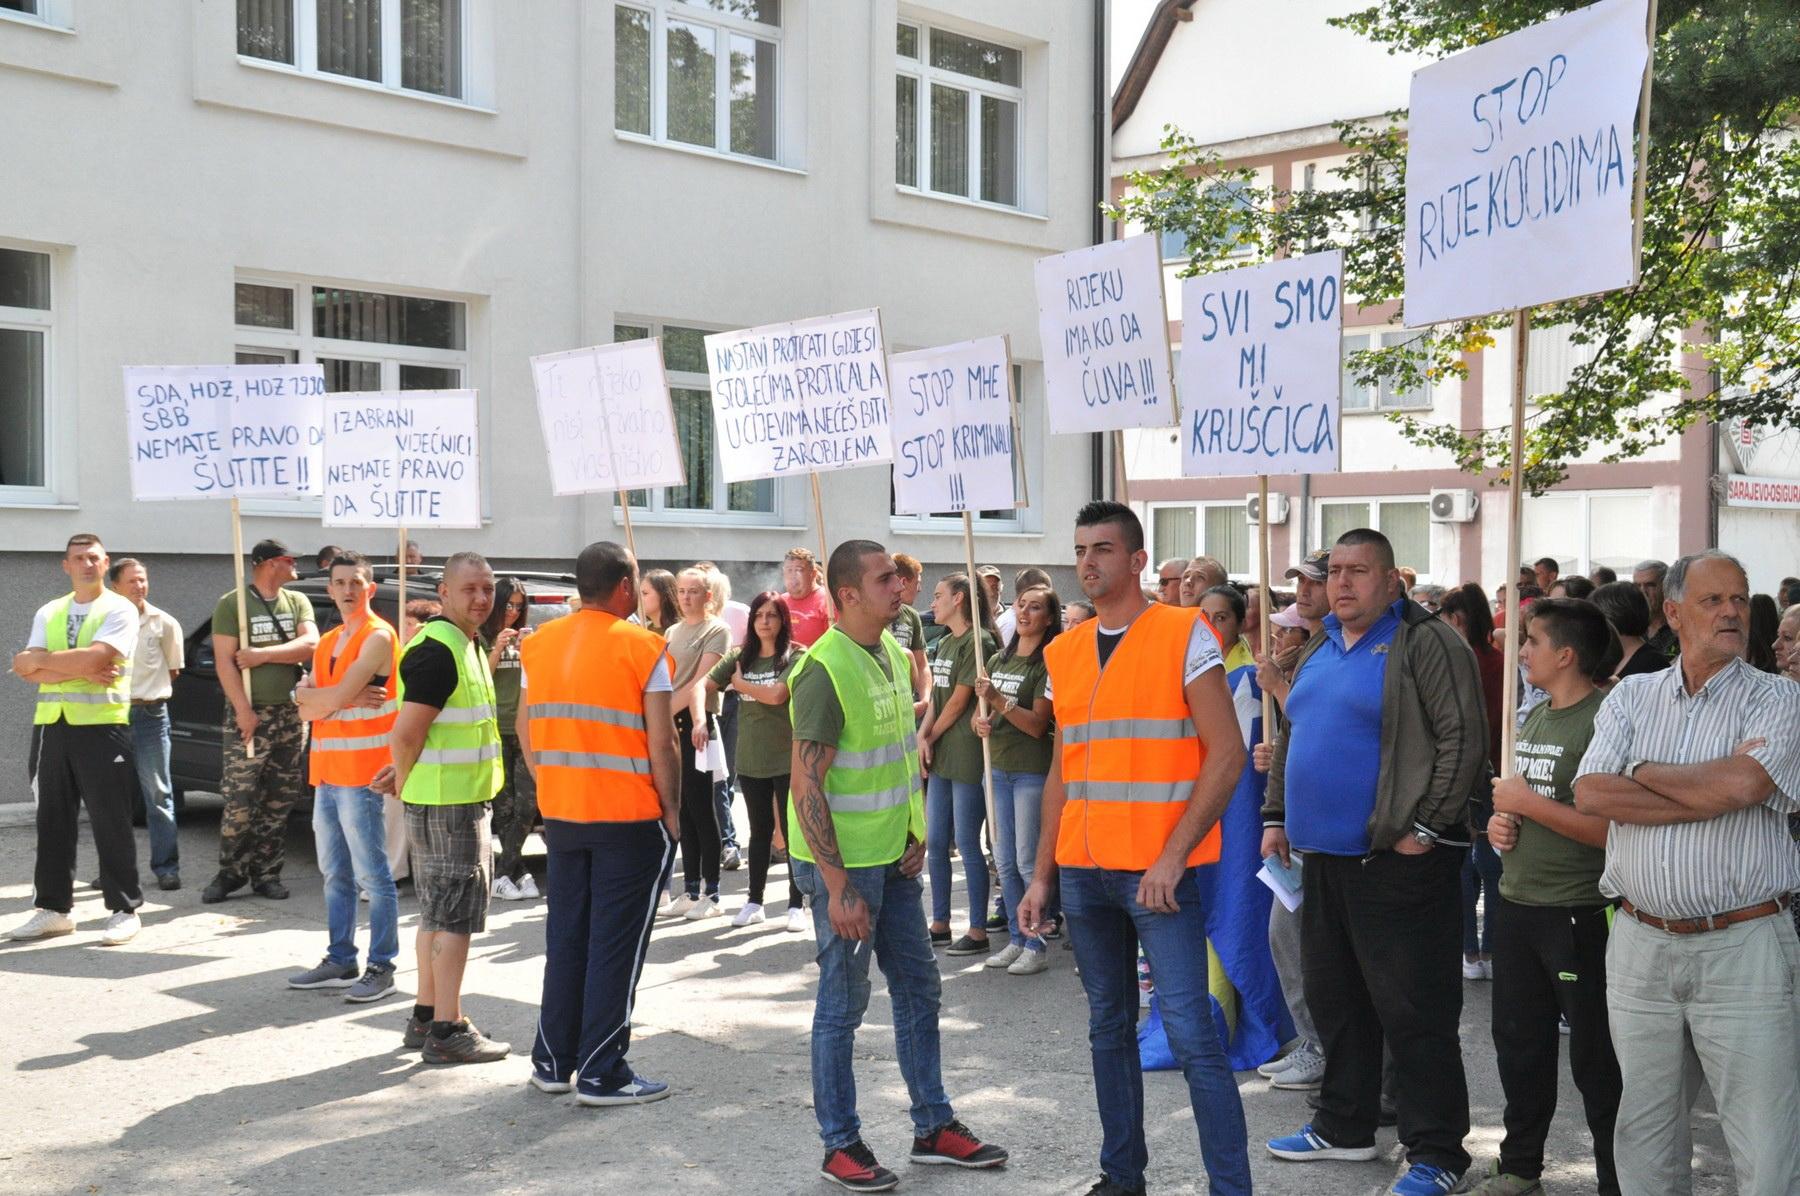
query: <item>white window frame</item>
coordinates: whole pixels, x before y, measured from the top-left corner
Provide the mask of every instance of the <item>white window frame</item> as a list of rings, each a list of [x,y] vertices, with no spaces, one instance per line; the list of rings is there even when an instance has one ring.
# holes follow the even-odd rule
[[[962,514],[899,514],[892,511],[892,480],[890,475],[890,530],[897,533],[961,533],[963,527]],[[1001,516],[985,516],[979,511],[972,512],[972,530],[985,534],[1035,534],[1028,530],[1032,523],[1035,504],[1028,502]],[[1013,362],[1011,367],[1014,399],[1014,444],[1018,445],[1026,442],[1025,417],[1024,368],[1019,362]],[[1024,485],[1026,499],[1032,498],[1029,476],[1030,456],[1018,460],[1019,481]]]
[[[402,32],[401,0],[381,0],[382,78],[378,81],[325,71],[318,68],[317,19],[317,0],[293,0],[293,64],[239,53],[238,61],[246,65],[298,74],[332,83],[457,106],[480,108],[491,107],[491,97],[479,95],[483,73],[474,68],[472,56],[476,39],[471,35],[479,17],[486,28],[486,13],[476,11],[483,0],[462,0],[460,61],[462,70],[459,97],[403,87]],[[234,11],[234,46],[237,25]]]
[[[288,361],[311,365],[322,358],[380,363],[380,391],[400,390],[400,370],[404,364],[458,369],[459,383],[451,389],[471,389],[469,349],[447,350],[315,336],[311,330],[311,293],[314,287],[372,292],[383,295],[423,298],[458,303],[463,306],[465,347],[472,342],[470,320],[472,304],[469,298],[382,284],[341,282],[316,278],[240,272],[234,276],[234,352],[285,354]],[[293,328],[287,330],[235,324],[235,287],[239,283],[286,289],[293,293]],[[244,513],[319,518],[323,512],[322,498],[246,499],[240,502]],[[487,496],[483,495],[483,517],[488,517]]]
[[[1025,211],[1026,181],[1027,98],[1025,86],[1013,87],[930,66],[929,40],[934,31],[981,40],[1019,53],[1022,79],[1026,77],[1027,48],[982,33],[968,32],[947,22],[903,15],[895,23],[915,30],[919,57],[915,59],[902,58],[894,45],[895,76],[915,78],[917,87],[917,140],[915,151],[918,181],[910,186],[895,179],[895,188],[905,194],[1013,213]],[[963,196],[932,189],[930,175],[931,116],[931,86],[936,82],[968,93],[969,152],[968,173],[971,195]],[[1014,175],[1016,183],[1016,203],[1010,204],[980,199],[981,159],[980,97],[984,95],[1014,103],[1017,109]]]
[[[1593,529],[1592,502],[1595,498],[1640,500],[1644,505],[1647,519],[1653,515],[1654,496],[1652,489],[1639,487],[1614,489],[1554,490],[1540,497],[1559,500],[1574,499],[1579,500],[1580,553],[1572,564],[1565,570],[1565,574],[1587,576],[1595,565],[1593,554]],[[1528,564],[1548,553],[1539,552],[1528,560],[1522,560],[1521,564]],[[1652,558],[1656,552],[1647,549],[1637,560]],[[1528,505],[1537,500],[1528,495],[1525,500]],[[1614,567],[1623,577],[1627,569]]]
[[[1326,507],[1336,505],[1367,505],[1370,509],[1370,521],[1366,526],[1381,530],[1380,508],[1385,505],[1421,504],[1426,510],[1426,568],[1416,570],[1418,584],[1435,584],[1439,578],[1435,569],[1435,554],[1432,542],[1432,523],[1429,516],[1429,495],[1390,494],[1375,496],[1352,495],[1314,498],[1310,524],[1310,535],[1313,541],[1308,550],[1327,549],[1333,545],[1326,540],[1323,515]]]
[[[1230,509],[1238,519],[1247,522],[1247,505],[1244,501],[1216,500],[1186,501],[1151,502],[1144,504],[1147,524],[1147,547],[1154,557],[1156,549],[1155,524],[1158,511],[1166,510],[1190,510],[1194,512],[1195,544],[1187,557],[1188,561],[1205,554],[1223,560],[1206,540],[1206,515],[1209,510],[1223,508]],[[1255,560],[1252,551],[1247,554],[1245,571],[1227,572],[1231,580],[1248,581],[1254,578]],[[1161,560],[1152,558],[1147,563],[1143,577],[1149,584],[1154,585]],[[1255,548],[1254,537],[1253,533],[1248,536],[1251,550]]]
[[[619,129],[615,112],[615,137],[764,166],[786,166],[786,141],[782,126],[785,115],[782,101],[790,66],[782,26],[747,20],[688,0],[621,0],[612,7],[634,9],[650,15],[651,95],[651,134]],[[715,143],[710,147],[670,138],[667,133],[667,36],[669,20],[712,28],[719,39],[715,44]],[[775,132],[774,156],[767,158],[730,150],[730,61],[729,38],[733,33],[775,44],[776,61],[772,121]],[[789,21],[789,2],[782,3],[782,20]],[[614,71],[617,66],[615,45]]]
[[[1348,383],[1349,355],[1353,351],[1347,344],[1348,338],[1366,336],[1371,338],[1370,349],[1383,347],[1422,335],[1422,330],[1383,325],[1372,326],[1346,327],[1342,329],[1341,370]],[[1349,416],[1382,415],[1392,412],[1429,412],[1434,406],[1436,399],[1432,383],[1427,379],[1420,390],[1422,400],[1415,403],[1400,404],[1383,401],[1383,393],[1387,388],[1386,382],[1378,384],[1371,405],[1364,407],[1351,407],[1346,401],[1342,406],[1343,414]]]
[[[0,9],[0,20],[10,21],[72,33],[74,25],[74,0],[36,0],[37,11],[30,13],[9,9]]]
[[[40,506],[57,502],[60,449],[58,422],[54,417],[56,409],[56,311],[62,289],[58,254],[50,247],[0,238],[0,248],[39,255],[49,259],[51,289],[49,309],[0,306],[0,328],[42,333],[42,360],[43,484],[34,486],[0,485],[0,505]]]

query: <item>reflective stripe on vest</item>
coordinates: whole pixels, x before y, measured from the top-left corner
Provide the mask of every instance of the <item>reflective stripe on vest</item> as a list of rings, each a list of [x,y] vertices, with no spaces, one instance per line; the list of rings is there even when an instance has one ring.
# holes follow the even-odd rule
[[[390,700],[377,707],[367,708],[346,708],[335,712],[318,721],[345,722],[378,720],[396,715],[398,711],[398,702]]]
[[[596,753],[587,753],[556,751],[535,752],[538,767],[562,767],[600,771],[628,772],[643,775],[650,775],[650,765],[648,761],[629,757]]]
[[[402,798],[408,803],[432,805],[466,804],[490,800],[502,788],[503,778],[496,700],[487,655],[452,622],[436,618],[425,625],[406,648],[407,654],[421,649],[429,641],[435,641],[451,652],[459,673],[457,686],[427,729],[423,749],[408,775]],[[405,685],[403,672],[399,686],[400,702],[405,703]]]
[[[497,705],[489,703],[465,707],[444,707],[433,721],[443,723],[447,725],[480,723],[485,720],[497,720]]]
[[[421,750],[417,762],[434,765],[472,765],[500,758],[500,746],[497,742],[472,748],[426,748]],[[488,800],[488,798],[476,798],[475,800]]]
[[[132,658],[127,654],[118,658],[119,674],[109,685],[83,680],[39,684],[33,719],[34,725],[48,725],[61,721],[73,726],[118,725],[130,723]],[[110,609],[129,600],[109,591],[103,591],[92,602],[77,631],[75,645],[68,644],[67,623],[74,596],[72,592],[54,603],[46,613],[45,650],[55,652],[91,646]]]
[[[386,732],[377,735],[345,737],[313,737],[310,743],[310,753],[343,753],[376,750],[380,750],[385,754],[389,746],[390,734]]]
[[[1124,718],[1100,720],[1067,728],[1063,740],[1065,744],[1086,743],[1093,739],[1115,739],[1119,738],[1185,740],[1195,736],[1191,720],[1181,719]]]
[[[308,770],[310,784],[326,784],[348,787],[365,787],[391,760],[390,737],[397,713],[398,636],[391,625],[369,611],[352,634],[345,624],[324,633],[314,651],[312,671],[315,685],[327,689],[342,682],[361,655],[369,637],[383,631],[389,638],[390,663],[382,671],[387,700],[375,708],[346,707],[312,722]]]

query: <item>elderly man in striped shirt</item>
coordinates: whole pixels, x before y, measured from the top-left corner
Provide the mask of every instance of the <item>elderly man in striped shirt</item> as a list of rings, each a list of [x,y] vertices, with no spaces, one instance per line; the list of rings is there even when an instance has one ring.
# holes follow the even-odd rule
[[[1574,785],[1578,810],[1610,819],[1602,891],[1621,903],[1607,955],[1609,1017],[1625,1088],[1614,1137],[1620,1183],[1627,1196],[1691,1191],[1690,1103],[1702,1073],[1714,1093],[1743,1196],[1800,1192],[1800,1107],[1796,988],[1800,981],[1800,942],[1785,909],[1800,880],[1800,857],[1788,833],[1785,817],[1800,808],[1800,684],[1747,665],[1749,586],[1740,562],[1713,549],[1677,560],[1666,575],[1664,613],[1679,638],[1680,656],[1672,669],[1622,679],[1602,706]]]

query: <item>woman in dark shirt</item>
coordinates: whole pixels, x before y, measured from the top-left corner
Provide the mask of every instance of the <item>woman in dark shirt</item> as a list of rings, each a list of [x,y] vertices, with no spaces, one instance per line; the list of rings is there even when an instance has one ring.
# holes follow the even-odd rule
[[[1498,883],[1502,866],[1485,833],[1492,803],[1483,795],[1472,795],[1470,806],[1475,838],[1462,870],[1464,943],[1463,976],[1469,980],[1492,979],[1490,945],[1498,898]],[[1454,625],[1464,636],[1477,659],[1488,728],[1489,763],[1496,776],[1499,772],[1503,719],[1513,715],[1504,709],[1504,654],[1493,646],[1494,624],[1487,596],[1480,586],[1470,582],[1446,594],[1439,616]],[[1485,915],[1477,926],[1477,898],[1480,894]]]
[[[1670,666],[1669,658],[1648,644],[1649,610],[1646,600],[1634,584],[1626,581],[1617,581],[1597,587],[1590,599],[1604,614],[1618,636],[1623,656],[1616,678],[1660,671]]]

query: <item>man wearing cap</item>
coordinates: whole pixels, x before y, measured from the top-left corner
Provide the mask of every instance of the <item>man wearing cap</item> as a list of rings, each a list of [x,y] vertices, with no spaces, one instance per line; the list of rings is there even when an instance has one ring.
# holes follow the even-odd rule
[[[319,639],[313,608],[305,595],[282,588],[297,576],[293,552],[279,540],[258,541],[251,552],[251,575],[243,599],[248,618],[247,631],[239,627],[237,592],[228,592],[219,599],[210,622],[217,672],[226,700],[221,788],[224,802],[220,833],[220,869],[201,895],[204,903],[218,903],[248,883],[258,896],[282,901],[289,893],[279,878],[284,863],[287,816],[303,792],[304,726],[293,696],[303,665],[310,660]],[[249,685],[246,691],[243,671],[249,669]]]

